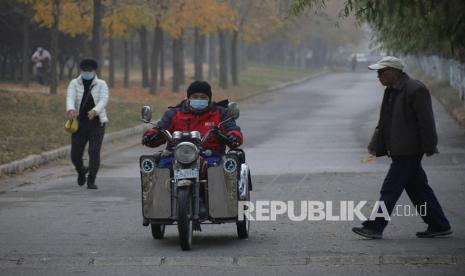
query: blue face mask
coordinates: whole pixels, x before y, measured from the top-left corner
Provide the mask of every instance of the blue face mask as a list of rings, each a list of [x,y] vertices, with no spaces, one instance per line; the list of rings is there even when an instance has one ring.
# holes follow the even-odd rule
[[[81,74],[82,79],[86,80],[90,80],[94,78],[95,74],[95,72],[93,71],[82,71]]]
[[[195,109],[202,110],[200,109],[205,109],[209,104],[209,100],[202,100],[190,99],[189,102],[190,106]]]

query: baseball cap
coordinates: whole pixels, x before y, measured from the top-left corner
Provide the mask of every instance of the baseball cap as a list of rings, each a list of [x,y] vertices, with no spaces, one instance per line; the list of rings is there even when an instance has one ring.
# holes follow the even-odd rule
[[[387,67],[403,70],[404,66],[402,62],[399,58],[392,56],[386,56],[374,64],[368,66],[369,69],[374,70],[379,70]]]

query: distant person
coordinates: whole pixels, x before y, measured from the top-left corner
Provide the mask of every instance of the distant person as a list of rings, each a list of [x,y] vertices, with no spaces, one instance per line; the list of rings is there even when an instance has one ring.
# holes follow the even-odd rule
[[[71,120],[77,116],[79,124],[79,128],[77,132],[72,134],[71,153],[71,159],[78,174],[77,182],[80,187],[87,182],[87,189],[97,189],[95,182],[97,173],[100,165],[100,152],[103,140],[105,130],[105,126],[108,120],[105,108],[108,102],[109,96],[108,86],[105,81],[98,78],[96,72],[98,65],[96,61],[91,59],[85,59],[80,62],[80,76],[70,82],[67,93],[67,116]],[[85,167],[83,163],[83,152],[88,141],[89,143],[88,151],[89,157],[89,167]]]
[[[31,58],[34,64],[35,72],[37,79],[38,82],[42,85],[46,85],[48,84],[51,56],[49,52],[45,49],[41,47],[38,47],[36,51],[34,53]]]
[[[351,61],[351,68],[354,73],[356,71],[357,63],[357,59],[356,54],[353,54]]]
[[[403,65],[400,59],[390,56],[386,56],[375,64],[368,66],[372,70],[377,70],[378,78],[382,85],[386,86],[382,103],[379,121],[367,150],[371,155],[380,156],[388,155],[392,159],[392,163],[382,186],[380,201],[383,201],[390,216],[404,188],[420,214],[420,206],[426,206],[426,214],[421,214],[422,219],[428,226],[426,231],[415,233],[418,238],[426,238],[449,235],[452,233],[450,225],[432,189],[428,184],[427,177],[422,167],[421,161],[424,154],[430,156],[438,152],[437,147],[437,136],[430,94],[424,84],[409,77],[403,70]],[[385,218],[377,217],[376,219],[363,222],[363,227],[355,227],[351,230],[355,233],[368,238],[380,239],[388,222]]]

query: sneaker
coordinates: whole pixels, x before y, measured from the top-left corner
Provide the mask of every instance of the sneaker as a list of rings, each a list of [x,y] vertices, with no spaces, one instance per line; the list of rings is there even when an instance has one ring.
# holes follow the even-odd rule
[[[95,176],[90,176],[90,174],[87,180],[87,189],[98,189],[98,188],[95,184]]]
[[[453,233],[450,227],[449,229],[439,230],[434,230],[428,229],[425,231],[415,233],[417,234],[415,235],[419,238],[431,238],[439,236],[445,236],[450,235]]]
[[[371,229],[364,227],[353,227],[352,230],[355,233],[359,235],[367,238],[376,239],[382,239],[382,232]]]
[[[86,174],[87,174],[89,170],[88,167],[84,167],[83,172],[82,170],[79,174],[78,172],[78,177],[77,182],[79,186],[81,186],[85,184],[86,182]]]

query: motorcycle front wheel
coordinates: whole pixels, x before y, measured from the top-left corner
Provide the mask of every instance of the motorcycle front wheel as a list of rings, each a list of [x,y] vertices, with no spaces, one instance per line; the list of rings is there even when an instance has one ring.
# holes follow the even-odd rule
[[[192,210],[192,199],[189,187],[186,187],[178,189],[177,205],[178,217],[178,228],[180,244],[181,248],[186,251],[191,249],[192,245],[193,235],[193,231]]]

